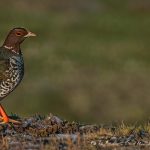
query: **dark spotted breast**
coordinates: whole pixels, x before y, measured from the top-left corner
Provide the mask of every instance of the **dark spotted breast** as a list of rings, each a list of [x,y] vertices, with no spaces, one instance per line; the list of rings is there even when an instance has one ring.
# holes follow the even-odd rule
[[[5,65],[7,65],[6,70],[2,73],[0,73],[1,78],[0,81],[0,100],[2,99],[15,89],[15,87],[19,84],[23,77],[24,73],[24,66],[23,59],[22,55],[17,56],[15,55],[16,56],[11,56],[8,60]]]

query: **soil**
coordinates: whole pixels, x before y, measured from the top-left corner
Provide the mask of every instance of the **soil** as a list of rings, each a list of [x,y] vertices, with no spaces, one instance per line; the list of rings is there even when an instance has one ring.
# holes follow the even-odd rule
[[[143,149],[147,150],[150,149],[150,135],[149,131],[150,127],[148,122],[146,125],[136,127],[134,126],[125,126],[124,124],[118,125],[85,125],[80,123],[74,122],[70,122],[61,119],[51,114],[45,117],[39,115],[35,115],[31,117],[27,118],[21,118],[16,115],[9,116],[13,119],[19,120],[22,124],[0,124],[0,150],[81,150],[95,150],[99,149],[110,150],[112,149],[117,150],[124,150]]]

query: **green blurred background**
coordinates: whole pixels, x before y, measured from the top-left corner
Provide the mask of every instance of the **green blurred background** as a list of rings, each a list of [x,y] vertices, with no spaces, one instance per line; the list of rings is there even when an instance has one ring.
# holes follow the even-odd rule
[[[9,30],[14,27],[26,27],[37,34],[36,38],[27,39],[22,45],[25,63],[25,75],[23,81],[19,87],[4,100],[2,102],[8,112],[16,113],[22,116],[30,116],[36,113],[39,113],[44,115],[52,113],[64,119],[90,123],[102,123],[114,121],[123,120],[130,122],[141,121],[150,117],[150,112],[150,0],[144,0],[79,0],[16,0],[12,1],[6,0],[1,2],[0,9],[0,39],[1,45]]]

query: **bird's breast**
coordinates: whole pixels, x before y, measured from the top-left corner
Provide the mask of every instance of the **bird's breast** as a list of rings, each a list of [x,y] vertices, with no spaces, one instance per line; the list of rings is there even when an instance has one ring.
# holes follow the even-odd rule
[[[6,96],[12,91],[13,91],[18,84],[19,84],[23,77],[24,73],[24,66],[23,59],[22,57],[18,57],[14,56],[15,57],[11,57],[9,61],[9,65],[7,70],[5,72],[6,77],[0,84],[0,98],[2,98]]]

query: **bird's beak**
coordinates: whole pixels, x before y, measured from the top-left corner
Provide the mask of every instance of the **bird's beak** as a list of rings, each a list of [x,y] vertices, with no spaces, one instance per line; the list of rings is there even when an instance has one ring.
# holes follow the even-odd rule
[[[36,34],[29,31],[28,32],[24,37],[27,37],[36,36]]]

